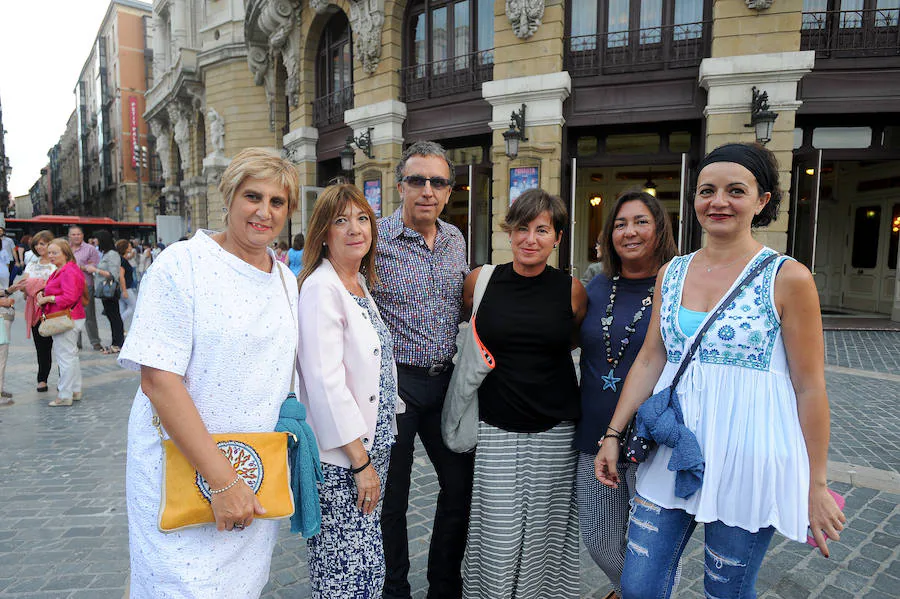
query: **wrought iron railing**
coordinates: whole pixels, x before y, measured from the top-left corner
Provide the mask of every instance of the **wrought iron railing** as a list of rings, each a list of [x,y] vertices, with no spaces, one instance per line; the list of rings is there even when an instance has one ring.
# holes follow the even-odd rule
[[[482,83],[493,79],[494,50],[490,49],[433,62],[416,64],[401,69],[402,101],[407,102],[445,96],[480,89]]]
[[[331,93],[317,98],[313,102],[313,120],[316,127],[338,124],[343,122],[345,111],[354,107],[354,95],[353,86],[350,85]]]
[[[801,35],[801,49],[806,50],[815,50],[819,56],[877,56],[900,55],[900,27],[897,22],[900,18],[900,8],[883,8],[853,10],[804,12],[802,16]]]
[[[701,21],[693,23],[677,24],[615,32],[606,32],[581,36],[570,36],[567,41],[567,69],[574,76],[586,76],[634,71],[659,70],[698,66],[707,53],[711,21]]]

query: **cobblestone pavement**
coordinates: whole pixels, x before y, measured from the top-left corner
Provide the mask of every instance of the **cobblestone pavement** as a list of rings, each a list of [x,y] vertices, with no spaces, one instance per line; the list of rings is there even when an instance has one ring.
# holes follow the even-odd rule
[[[825,342],[826,362],[831,365],[887,373],[900,374],[900,333],[894,332],[872,331],[825,331]]]
[[[16,405],[0,409],[0,452],[5,458],[0,465],[0,507],[0,597],[121,599],[129,565],[124,495],[125,438],[127,416],[138,381],[136,375],[119,369],[112,358],[87,350],[81,352],[87,398],[70,408],[49,408],[45,403],[53,395],[34,393],[34,352],[30,341],[23,340],[22,314],[14,325],[6,388],[15,394]],[[807,546],[776,537],[761,570],[758,588],[761,599],[837,598],[866,597],[870,599],[900,598],[900,494],[837,483],[831,486],[847,496],[848,527],[839,543],[832,543],[832,559],[824,559]],[[900,383],[888,384],[865,373],[827,375],[834,419],[832,459],[888,470],[898,471],[897,399]],[[409,536],[412,561],[411,581],[416,599],[425,597],[425,568],[437,480],[420,446],[414,466]],[[300,598],[309,596],[305,542],[289,533],[285,524],[273,558],[271,579],[264,598]],[[688,599],[702,598],[702,532],[697,532],[689,544],[684,563],[683,582],[675,597]],[[582,553],[582,597],[603,597],[611,589],[603,573]],[[899,334],[893,339],[874,338],[885,348],[898,347]],[[889,363],[883,358],[874,369]]]

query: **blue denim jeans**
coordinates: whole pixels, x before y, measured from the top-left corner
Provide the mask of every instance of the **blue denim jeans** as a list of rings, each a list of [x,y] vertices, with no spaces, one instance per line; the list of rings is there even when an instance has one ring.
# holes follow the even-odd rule
[[[694,517],[683,510],[662,508],[636,494],[631,502],[626,555],[621,585],[624,599],[669,599],[673,590],[678,563],[696,525]],[[705,565],[704,588],[707,599],[756,599],[755,584],[759,569],[774,533],[774,527],[769,527],[754,533],[716,521],[704,525],[705,539]]]

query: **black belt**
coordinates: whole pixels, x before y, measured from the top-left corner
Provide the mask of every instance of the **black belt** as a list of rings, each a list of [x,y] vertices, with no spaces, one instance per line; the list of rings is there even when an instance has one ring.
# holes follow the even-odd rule
[[[428,376],[437,376],[451,370],[453,366],[452,360],[442,363],[437,363],[430,366],[419,366],[397,363],[398,368]]]

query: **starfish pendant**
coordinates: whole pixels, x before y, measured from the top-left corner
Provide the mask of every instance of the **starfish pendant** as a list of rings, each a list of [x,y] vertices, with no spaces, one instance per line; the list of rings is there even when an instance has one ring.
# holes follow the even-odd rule
[[[610,389],[616,392],[617,390],[617,383],[621,381],[621,378],[615,377],[614,373],[614,369],[610,369],[609,373],[605,376],[600,377],[604,381],[603,390]]]

